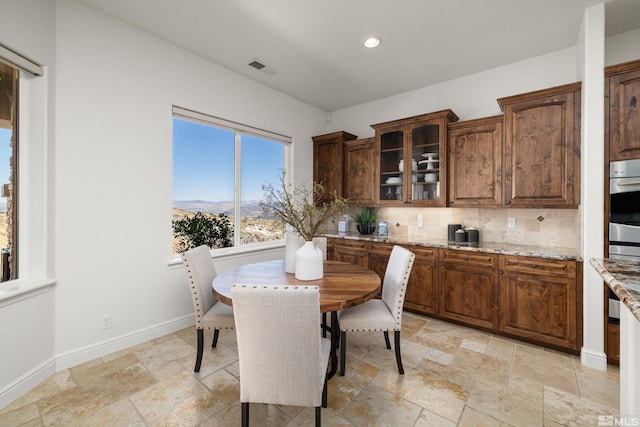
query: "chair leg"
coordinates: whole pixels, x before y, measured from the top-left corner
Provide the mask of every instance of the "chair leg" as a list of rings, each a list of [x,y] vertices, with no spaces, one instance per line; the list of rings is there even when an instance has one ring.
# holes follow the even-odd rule
[[[322,313],[322,337],[325,338],[326,338],[327,325],[327,317],[326,313]]]
[[[390,341],[389,338],[388,331],[383,331],[385,340],[386,347],[387,349],[391,349]]]
[[[327,392],[328,386],[327,382],[328,379],[326,375],[325,374],[325,379],[324,384],[322,398],[322,407],[327,408]]]
[[[340,336],[340,376],[344,376],[345,374],[346,356],[346,331],[341,331]]]
[[[321,409],[320,407],[316,407],[315,410],[315,423],[316,427],[321,427]]]
[[[214,335],[212,343],[212,347],[216,348],[218,339],[219,333],[219,329],[214,329]]]
[[[199,372],[200,370],[202,359],[203,354],[204,336],[204,330],[202,329],[197,329],[197,354],[196,361],[194,369],[194,372]]]
[[[400,331],[398,330],[399,331],[394,331],[394,340],[395,352],[398,369],[400,375],[404,375],[404,371],[401,358],[400,347]]]
[[[242,427],[249,427],[249,402],[242,402],[241,405],[241,423]]]

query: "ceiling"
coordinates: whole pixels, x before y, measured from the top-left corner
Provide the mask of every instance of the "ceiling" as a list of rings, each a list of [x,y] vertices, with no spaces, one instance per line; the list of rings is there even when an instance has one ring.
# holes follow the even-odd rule
[[[85,4],[229,69],[328,112],[379,99],[576,45],[584,9],[604,0],[315,0],[78,0]],[[606,35],[613,35],[640,27],[640,0],[614,0],[606,5]],[[370,35],[379,35],[383,42],[376,49],[365,49],[362,43]],[[266,69],[259,71],[247,65],[255,59],[266,65]]]

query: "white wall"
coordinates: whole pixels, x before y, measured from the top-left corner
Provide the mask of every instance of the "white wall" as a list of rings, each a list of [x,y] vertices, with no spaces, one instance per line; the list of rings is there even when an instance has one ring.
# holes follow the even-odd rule
[[[604,286],[600,277],[588,262],[591,257],[601,258],[603,254],[604,238],[604,116],[604,61],[605,51],[604,38],[605,7],[602,3],[586,10],[582,23],[578,46],[582,81],[581,140],[582,153],[581,160],[582,239],[583,273],[583,347],[581,351],[582,364],[599,369],[606,369],[607,363],[604,347]]]
[[[171,257],[172,192],[171,187],[172,144],[171,107],[176,105],[291,136],[294,142],[296,180],[310,178],[311,138],[325,118],[323,112],[220,67],[70,0],[59,0],[57,9],[56,166],[57,234],[56,353],[67,355],[64,365],[76,363],[76,358],[68,352],[138,330],[191,317],[193,309],[183,269],[168,268],[167,262]],[[112,314],[114,328],[102,331],[102,319],[105,314]]]
[[[605,40],[605,64],[606,66],[618,64],[639,59],[640,57],[640,28],[610,37]]]
[[[53,86],[55,63],[54,51],[55,41],[55,2],[46,0],[12,0],[3,2],[0,17],[0,43],[44,66],[44,77],[33,77],[20,73],[20,95],[21,99],[19,117],[21,130],[20,139],[20,204],[22,213],[19,224],[20,248],[19,271],[20,280],[0,284],[0,340],[3,350],[0,360],[0,408],[42,380],[55,371],[54,350],[55,329],[54,304],[54,292],[47,286],[51,283],[53,258],[51,250],[55,233],[51,229],[53,199],[48,196],[54,171],[51,163],[53,118]]]
[[[574,47],[519,62],[390,97],[332,112],[330,121],[326,126],[325,132],[344,130],[363,138],[373,136],[374,132],[370,125],[382,122],[445,109],[452,109],[459,117],[460,121],[494,115],[502,113],[496,99],[503,97],[578,81],[576,66],[576,51]]]

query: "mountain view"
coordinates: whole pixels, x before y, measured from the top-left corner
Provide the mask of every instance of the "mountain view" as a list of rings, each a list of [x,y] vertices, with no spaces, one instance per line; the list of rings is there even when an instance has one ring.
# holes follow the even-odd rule
[[[216,214],[223,213],[228,216],[233,216],[234,202],[232,201],[224,201],[216,202],[200,200],[183,200],[181,201],[174,201],[173,204],[174,208],[178,208],[186,211]],[[241,208],[243,216],[251,218],[260,218],[262,215],[262,211],[257,200],[241,202]]]
[[[259,206],[259,201],[250,201],[242,204],[241,208],[243,212],[241,219],[241,231],[240,240],[241,244],[245,244],[282,239],[282,226],[276,219],[261,218],[262,211]],[[230,221],[234,222],[233,202],[229,201],[214,202],[199,200],[190,200],[188,201],[174,201],[173,216],[173,220],[185,217],[196,212],[201,212],[207,215],[216,216],[222,213],[228,216]],[[177,241],[174,237],[173,242],[173,252],[178,254]]]

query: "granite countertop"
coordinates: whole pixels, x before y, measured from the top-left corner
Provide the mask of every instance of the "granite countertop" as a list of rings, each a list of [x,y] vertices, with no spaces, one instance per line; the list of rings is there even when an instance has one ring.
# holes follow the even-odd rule
[[[602,259],[591,258],[590,263],[601,276],[610,288],[620,300],[632,313],[640,321],[640,262],[631,260],[613,259],[606,258]]]
[[[551,259],[575,261],[582,261],[582,259],[575,249],[526,245],[520,245],[504,243],[487,242],[473,243],[460,243],[450,242],[445,239],[437,239],[391,235],[387,236],[380,236],[375,234],[369,235],[361,235],[358,233],[343,233],[331,232],[324,235],[328,237],[375,242],[440,248],[467,251],[522,256],[535,257]]]

